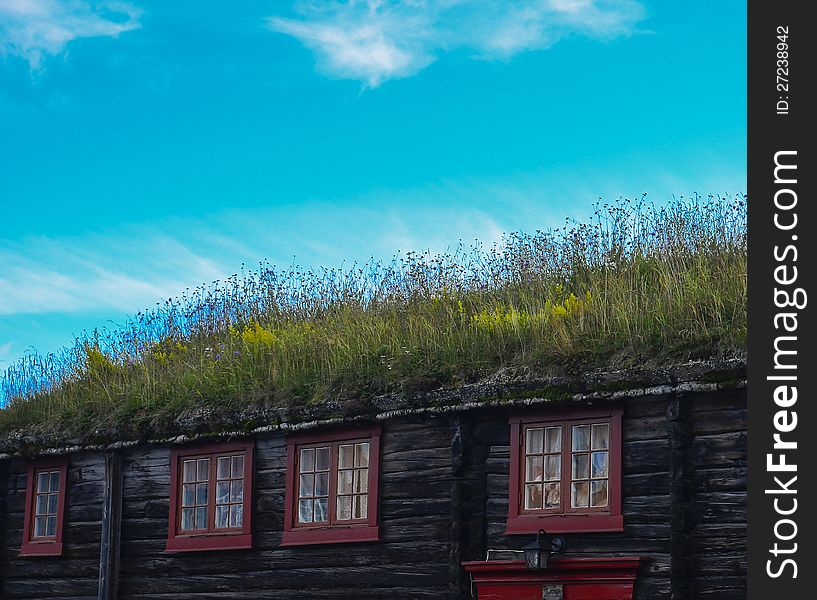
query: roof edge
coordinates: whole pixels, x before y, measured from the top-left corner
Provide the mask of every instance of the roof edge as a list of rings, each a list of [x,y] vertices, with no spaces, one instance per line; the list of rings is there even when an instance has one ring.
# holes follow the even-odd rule
[[[683,393],[705,393],[746,388],[746,362],[744,357],[703,361],[695,361],[662,368],[645,368],[587,372],[577,376],[538,376],[526,368],[504,368],[482,382],[405,394],[388,394],[360,402],[345,402],[332,398],[315,406],[249,410],[236,414],[234,423],[207,409],[180,416],[175,423],[183,433],[167,435],[158,434],[137,439],[125,439],[95,443],[69,440],[61,443],[53,438],[13,433],[0,441],[0,460],[16,457],[32,458],[36,456],[68,454],[85,451],[108,451],[139,446],[186,443],[200,440],[242,437],[266,433],[299,431],[317,428],[387,420],[401,416],[429,414],[434,415],[469,411],[479,409],[533,406],[548,403],[579,403],[608,402],[628,398]]]

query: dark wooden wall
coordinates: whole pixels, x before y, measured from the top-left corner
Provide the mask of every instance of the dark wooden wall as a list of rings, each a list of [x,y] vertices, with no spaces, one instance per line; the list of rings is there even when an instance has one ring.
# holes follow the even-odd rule
[[[569,556],[644,556],[650,559],[638,575],[635,597],[642,600],[707,598],[728,599],[746,598],[746,404],[745,391],[687,395],[662,395],[628,399],[624,405],[623,432],[623,494],[624,532],[565,534]],[[466,451],[470,465],[464,478],[470,495],[461,534],[463,560],[484,560],[488,550],[519,550],[535,536],[505,536],[509,479],[508,413],[469,415],[472,447]]]
[[[565,534],[569,555],[594,557],[617,555],[649,556],[651,560],[638,576],[636,597],[646,599],[670,598],[670,500],[668,480],[668,459],[669,449],[666,427],[666,413],[670,398],[663,396],[630,399],[626,404],[622,423],[623,449],[623,486],[622,503],[626,530],[622,533],[597,533]],[[482,544],[472,544],[464,554],[466,560],[483,560],[488,549],[520,549],[536,536],[505,536],[508,506],[509,466],[509,440],[508,417],[506,413],[493,422],[483,421],[476,424],[474,442],[484,446],[474,451],[479,455],[487,454],[484,465],[485,481],[485,529]]]
[[[380,488],[381,542],[280,548],[284,510],[286,459],[285,434],[264,435],[257,438],[253,503],[254,549],[248,550],[164,554],[167,535],[170,446],[147,446],[124,450],[119,598],[126,600],[284,599],[288,600],[426,598],[461,600],[469,598],[468,582],[459,562],[485,559],[487,549],[521,550],[534,536],[506,536],[509,453],[509,411],[494,409],[442,416],[403,417],[383,423]],[[711,598],[729,600],[745,597],[746,553],[746,414],[745,391],[682,395],[672,394],[626,399],[623,424],[623,501],[625,532],[566,535],[570,556],[638,555],[651,558],[637,578],[636,598],[641,600]],[[0,527],[7,533],[0,582],[1,598],[97,598],[105,454],[84,452],[71,457],[64,557],[19,558],[26,478],[23,461],[0,461],[0,485],[6,467],[8,485],[2,485],[7,517],[0,509]]]
[[[692,464],[691,478],[694,492],[692,527],[692,571],[694,575],[694,597],[703,599],[740,600],[746,598],[747,558],[747,413],[745,392],[715,395],[695,395],[690,398],[692,408],[690,421],[691,437],[689,459]]]
[[[120,595],[123,600],[210,599],[318,599],[453,598],[449,583],[451,500],[451,456],[449,427],[445,420],[422,417],[384,423],[381,445],[381,542],[279,548],[283,527],[286,461],[285,436],[278,434],[257,439],[253,526],[254,550],[163,554],[167,535],[169,469],[169,447],[145,448],[125,453]]]
[[[68,471],[68,498],[63,535],[63,557],[18,557],[22,536],[27,478],[27,464],[17,460],[10,462],[6,499],[7,524],[3,571],[5,580],[2,597],[8,599],[34,599],[93,600],[97,598],[98,584],[100,528],[104,473],[104,455],[97,453],[78,453],[72,455]]]

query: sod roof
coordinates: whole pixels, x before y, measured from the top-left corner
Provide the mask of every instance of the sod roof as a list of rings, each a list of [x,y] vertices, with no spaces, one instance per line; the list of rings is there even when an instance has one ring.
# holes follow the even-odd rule
[[[623,373],[622,389],[643,390],[642,380],[671,387],[690,382],[707,383],[722,376],[731,383],[741,379],[746,335],[746,197],[677,199],[659,206],[628,200],[598,206],[592,219],[553,230],[511,234],[494,247],[460,244],[441,254],[415,253],[340,269],[278,271],[266,264],[158,304],[114,328],[84,333],[60,353],[45,356],[32,354],[10,368],[0,384],[0,446],[10,450],[71,444],[85,445],[293,425],[318,420],[373,418],[391,411],[452,407],[520,394],[551,400],[607,392],[609,373]],[[682,375],[695,364],[701,373]]]

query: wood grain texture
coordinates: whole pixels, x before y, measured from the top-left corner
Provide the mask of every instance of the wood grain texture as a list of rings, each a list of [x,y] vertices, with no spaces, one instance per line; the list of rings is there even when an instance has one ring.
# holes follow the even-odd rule
[[[437,416],[406,416],[384,421],[381,442],[380,507],[381,542],[282,548],[287,459],[284,433],[263,434],[256,438],[253,507],[253,549],[184,554],[164,554],[169,515],[170,445],[143,446],[122,450],[122,508],[118,599],[129,600],[324,599],[367,600],[399,598],[467,600],[469,579],[460,566],[462,561],[484,560],[488,549],[519,549],[534,538],[528,535],[507,536],[505,530],[508,511],[510,409],[496,407]],[[622,507],[625,518],[624,532],[565,534],[570,557],[648,556],[636,579],[634,597],[639,600],[734,599],[745,597],[746,555],[746,391],[739,391],[633,397],[625,400],[622,428]],[[0,597],[12,599],[52,598],[86,600],[98,597],[106,455],[87,451],[71,457],[64,557],[22,559],[17,554],[21,542],[26,482],[24,461],[0,461],[0,536],[4,537]]]
[[[67,476],[68,483],[62,557],[20,557],[19,552],[22,539],[26,481],[26,463],[20,460],[10,460],[6,502],[7,516],[6,540],[3,557],[5,581],[2,598],[7,599],[39,599],[66,598],[89,600],[97,600],[98,588],[102,506],[105,466],[104,453],[82,452],[71,455]]]

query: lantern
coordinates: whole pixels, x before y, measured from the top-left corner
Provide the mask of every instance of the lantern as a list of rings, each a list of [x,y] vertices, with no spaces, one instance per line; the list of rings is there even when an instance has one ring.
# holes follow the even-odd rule
[[[529,570],[543,570],[547,568],[551,554],[559,554],[565,551],[565,539],[560,537],[552,538],[541,528],[537,533],[536,540],[524,547],[526,565]]]

